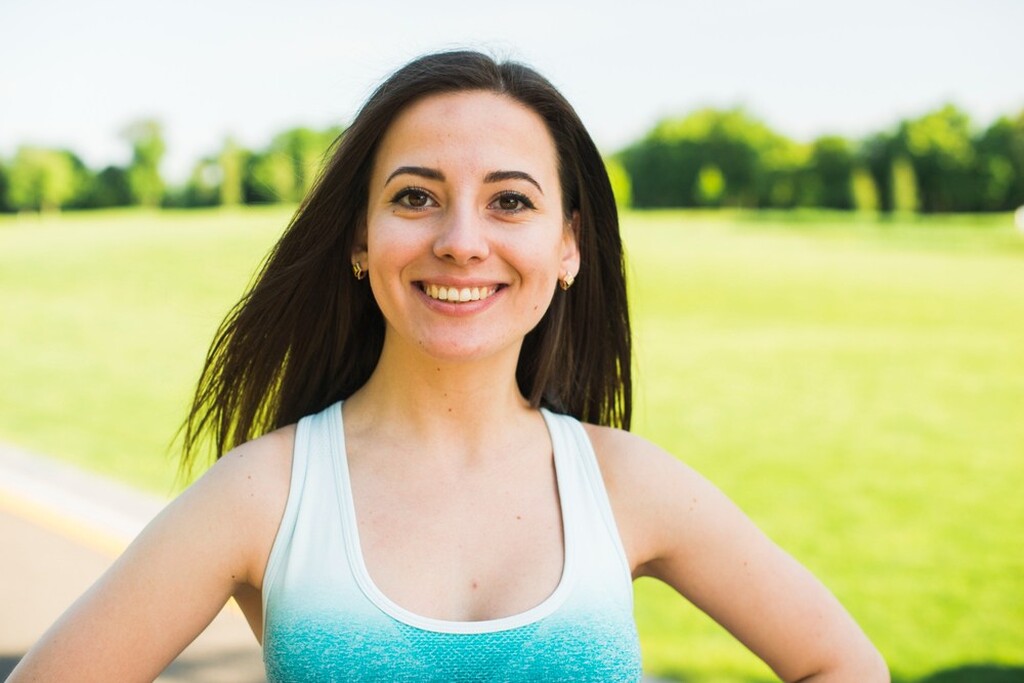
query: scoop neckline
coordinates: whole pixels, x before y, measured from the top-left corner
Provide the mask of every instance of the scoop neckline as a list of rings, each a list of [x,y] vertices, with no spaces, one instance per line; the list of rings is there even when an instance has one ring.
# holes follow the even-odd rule
[[[545,408],[540,408],[551,443],[561,519],[563,546],[563,564],[558,583],[552,592],[538,604],[522,612],[486,620],[465,621],[440,619],[417,614],[393,601],[376,585],[367,568],[361,545],[349,470],[342,409],[343,402],[339,401],[331,413],[329,424],[332,433],[331,444],[336,482],[342,495],[338,498],[345,526],[346,555],[355,581],[366,598],[385,614],[399,622],[422,630],[444,633],[460,634],[491,633],[519,628],[535,623],[552,614],[565,602],[575,575],[575,530],[567,498],[570,494],[566,481],[568,469],[564,445],[554,421],[558,418]]]

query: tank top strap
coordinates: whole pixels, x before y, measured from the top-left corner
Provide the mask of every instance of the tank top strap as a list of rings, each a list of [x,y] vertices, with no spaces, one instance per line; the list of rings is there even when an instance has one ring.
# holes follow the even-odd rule
[[[564,525],[572,524],[578,539],[592,541],[601,538],[611,545],[615,558],[615,565],[622,573],[614,579],[632,584],[632,576],[593,445],[582,423],[572,416],[552,412],[542,407],[553,444],[560,483],[560,494],[573,497],[563,508],[571,518],[563,520]],[[591,556],[594,551],[602,553],[600,562],[607,566],[606,546],[600,549],[590,548],[573,549],[591,557],[579,557],[582,561],[598,559]]]
[[[338,492],[335,486],[336,455],[335,451],[336,429],[333,418],[336,413],[340,420],[340,401],[317,413],[303,417],[297,422],[292,457],[291,476],[287,501],[264,573],[263,584],[263,624],[266,629],[270,591],[277,583],[288,557],[315,557],[317,543],[309,534],[309,520],[339,508]]]

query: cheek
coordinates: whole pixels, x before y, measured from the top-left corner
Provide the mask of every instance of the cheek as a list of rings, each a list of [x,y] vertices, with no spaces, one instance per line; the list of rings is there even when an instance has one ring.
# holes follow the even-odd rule
[[[374,221],[368,228],[367,239],[368,260],[372,272],[375,267],[379,269],[394,268],[409,260],[415,255],[422,252],[424,246],[422,238],[418,236],[419,231],[410,230],[410,226],[401,224],[398,220],[389,220],[385,217]]]

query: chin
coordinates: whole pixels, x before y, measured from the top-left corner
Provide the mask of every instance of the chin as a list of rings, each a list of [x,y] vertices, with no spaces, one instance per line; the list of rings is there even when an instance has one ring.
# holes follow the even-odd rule
[[[495,358],[499,358],[507,354],[513,354],[518,358],[521,342],[514,344],[492,340],[472,340],[463,337],[452,339],[422,339],[418,345],[420,350],[438,361],[451,362],[475,362]]]

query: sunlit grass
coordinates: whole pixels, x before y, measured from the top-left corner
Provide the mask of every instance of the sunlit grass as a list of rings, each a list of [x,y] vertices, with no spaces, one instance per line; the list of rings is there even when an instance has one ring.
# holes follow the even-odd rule
[[[170,492],[177,465],[169,445],[185,413],[205,352],[219,321],[242,292],[246,283],[290,216],[286,209],[243,212],[101,212],[42,219],[30,217],[0,219],[0,412],[0,437],[166,494]]]
[[[1005,215],[876,222],[841,214],[715,214],[666,212],[627,215],[624,222],[633,280],[638,375],[636,431],[660,443],[719,484],[777,541],[810,567],[838,594],[886,655],[898,678],[913,680],[960,667],[1024,666],[1024,495],[1024,242]],[[181,420],[212,332],[290,216],[287,208],[233,212],[155,213],[121,212],[0,220],[0,437],[168,494],[176,465],[167,447]],[[638,583],[637,611],[648,671],[693,681],[772,679],[769,671],[698,611],[653,582]],[[978,668],[944,680],[975,680]]]
[[[696,215],[631,216],[627,234],[634,270],[641,405],[637,430],[669,448],[722,486],[770,535],[809,566],[837,593],[883,650],[897,675],[912,679],[963,664],[1024,664],[1019,634],[1024,632],[1024,498],[1019,493],[1024,467],[1024,241],[1005,217],[859,226],[842,216],[818,215],[817,223],[780,216],[737,216],[728,221]],[[697,680],[769,678],[771,674],[694,610],[680,606],[655,584],[640,584],[638,600],[648,668]]]

